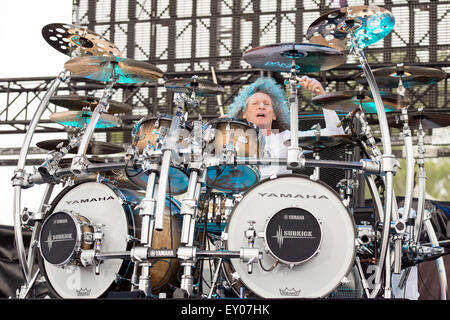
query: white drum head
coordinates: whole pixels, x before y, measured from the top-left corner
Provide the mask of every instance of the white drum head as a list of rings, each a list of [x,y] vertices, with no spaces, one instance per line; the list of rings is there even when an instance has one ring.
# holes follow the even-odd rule
[[[274,264],[274,260],[264,239],[259,237],[255,241],[255,247],[263,252],[262,269],[259,263],[255,263],[251,275],[247,271],[247,265],[238,259],[231,259],[232,266],[246,287],[257,295],[264,298],[316,298],[325,297],[334,290],[351,270],[355,255],[355,242],[356,234],[354,221],[346,207],[342,203],[336,192],[323,183],[311,181],[308,177],[296,175],[285,175],[272,180],[265,180],[254,186],[245,193],[242,199],[235,207],[231,215],[225,231],[228,237],[227,243],[227,250],[238,250],[242,247],[248,247],[248,241],[244,234],[249,227],[248,221],[255,221],[254,225],[257,233],[266,235],[265,231],[268,224],[274,216],[280,220],[292,218],[292,223],[287,222],[269,237],[275,238],[275,246],[283,247],[295,241],[300,253],[308,246],[310,247],[304,255],[291,254],[297,260],[292,263],[280,263],[271,271],[264,271]],[[299,239],[304,235],[309,235],[297,229],[295,220],[299,220],[303,216],[310,222],[314,224],[313,229],[318,240],[312,243]],[[291,209],[295,212],[308,212],[304,215],[282,215],[287,211],[292,213]],[[292,226],[292,230],[287,230],[288,226]]]
[[[102,246],[102,251],[108,252],[115,251],[125,251],[127,248],[127,235],[130,233],[129,226],[131,216],[127,215],[120,198],[112,188],[105,184],[94,182],[86,182],[75,186],[71,189],[63,194],[61,198],[56,203],[53,212],[62,211],[71,211],[86,217],[94,224],[104,224],[104,240]],[[121,259],[112,259],[110,260],[104,260],[100,265],[100,275],[95,275],[95,266],[82,267],[72,266],[67,266],[62,268],[51,264],[44,260],[45,272],[52,287],[61,298],[95,298],[101,296],[114,283],[116,274],[118,274],[123,262]]]

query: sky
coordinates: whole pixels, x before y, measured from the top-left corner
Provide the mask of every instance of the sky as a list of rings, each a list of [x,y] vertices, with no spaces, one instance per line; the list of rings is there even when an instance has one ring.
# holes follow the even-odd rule
[[[72,23],[72,0],[2,0],[0,4],[0,42],[1,46],[0,55],[0,78],[41,77],[56,77],[63,68],[64,64],[69,58],[53,48],[42,37],[41,31],[44,26],[50,23]],[[0,167],[0,190],[2,197],[0,208],[0,225],[13,225],[13,198],[14,194],[11,182],[11,178],[16,167]],[[32,211],[37,209],[41,200],[45,186],[41,185],[22,191],[22,207],[26,207]],[[14,135],[0,135],[0,148],[9,147],[22,147],[24,135]],[[36,141],[56,138],[54,134],[36,136],[31,143],[33,147]],[[31,167],[26,167],[27,172],[31,172]]]

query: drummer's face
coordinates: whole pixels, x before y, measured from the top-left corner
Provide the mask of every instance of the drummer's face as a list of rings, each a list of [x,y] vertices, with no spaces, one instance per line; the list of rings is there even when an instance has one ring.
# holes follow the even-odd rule
[[[276,116],[274,112],[271,96],[261,92],[257,92],[248,99],[246,109],[242,117],[262,129],[271,129],[272,125],[272,121],[276,120]]]

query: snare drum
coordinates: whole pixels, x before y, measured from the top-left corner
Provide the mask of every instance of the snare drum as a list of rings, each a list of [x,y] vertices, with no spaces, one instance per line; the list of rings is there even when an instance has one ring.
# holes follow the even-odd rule
[[[214,132],[214,137],[210,145],[207,146],[207,155],[221,159],[225,159],[227,150],[233,153],[238,157],[257,158],[263,155],[264,145],[264,136],[255,125],[243,119],[227,118],[219,118],[213,120],[208,123],[208,128],[212,128]],[[207,168],[206,184],[210,187],[228,193],[238,193],[246,190],[259,181],[260,177],[259,171],[256,166],[246,165],[222,165],[220,166],[211,166]]]
[[[137,137],[137,141],[132,142],[138,149],[141,154],[148,143],[156,148],[158,137],[164,138],[169,131],[173,116],[164,114],[153,117],[146,118],[138,123],[133,130],[133,135]],[[169,177],[168,186],[169,194],[178,195],[186,192],[189,181],[189,176],[183,168],[176,166],[171,166],[169,169]],[[126,174],[129,180],[137,187],[143,190],[147,188],[148,175],[144,173],[141,167],[128,167],[126,169]],[[192,126],[188,123],[184,123],[180,130],[180,134],[178,143],[183,148],[187,147],[188,143],[187,139],[192,131]]]
[[[262,298],[321,298],[327,296],[336,289],[351,271],[356,253],[355,246],[356,230],[353,218],[348,210],[342,203],[337,193],[325,183],[310,180],[307,176],[291,174],[265,180],[255,185],[244,194],[242,200],[234,207],[225,229],[226,250],[239,250],[243,247],[248,247],[248,240],[245,235],[250,226],[248,221],[252,221],[257,235],[253,246],[264,254],[260,263],[253,264],[253,273],[248,273],[247,264],[233,258],[226,269],[233,287],[242,292],[246,290]]]
[[[38,232],[40,254],[38,258],[39,266],[53,295],[62,298],[95,298],[106,296],[110,291],[119,287],[125,290],[130,291],[130,279],[133,269],[133,264],[130,260],[114,259],[107,259],[102,261],[99,266],[99,274],[96,274],[94,265],[84,266],[81,262],[82,252],[93,248],[93,234],[97,225],[103,225],[102,229],[103,237],[100,249],[100,253],[129,251],[134,245],[136,239],[140,239],[140,235],[142,223],[138,210],[134,210],[133,203],[138,204],[144,196],[133,190],[117,188],[110,184],[86,181],[64,189],[55,199]],[[180,245],[181,223],[179,216],[180,205],[167,197],[164,218],[163,231],[154,231],[152,244],[152,248],[176,248]],[[153,292],[156,293],[175,281],[179,266],[178,259],[155,260],[150,270]]]

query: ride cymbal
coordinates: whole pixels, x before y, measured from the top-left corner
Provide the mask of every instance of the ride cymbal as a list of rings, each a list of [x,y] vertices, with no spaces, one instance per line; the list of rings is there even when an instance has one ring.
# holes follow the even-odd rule
[[[66,108],[70,110],[82,110],[85,108],[89,108],[92,112],[98,104],[101,98],[93,96],[69,95],[58,95],[50,98],[49,102],[54,104],[58,106]],[[126,113],[131,112],[132,108],[126,104],[111,100],[108,100],[109,107],[107,112],[111,114],[122,113]]]
[[[192,94],[193,91],[197,96],[214,96],[219,95],[224,93],[224,88],[221,86],[212,82],[195,78],[181,78],[179,79],[175,79],[169,80],[165,82],[165,86],[168,90],[181,93]]]
[[[83,127],[89,124],[92,112],[88,111],[67,111],[63,112],[56,112],[50,115],[50,120],[66,126],[75,127]],[[113,116],[109,114],[101,114],[99,121],[97,123],[95,128],[105,128],[116,127],[121,124],[121,119],[117,117]]]
[[[340,91],[338,92],[328,93],[316,96],[312,98],[311,102],[324,108],[334,110],[340,112],[350,112],[355,110],[362,106],[364,113],[377,113],[374,100],[370,91]],[[397,111],[410,105],[410,99],[402,96],[386,92],[379,92],[384,105],[385,112]]]
[[[42,34],[45,40],[54,48],[62,53],[71,57],[90,55],[97,56],[115,56],[119,57],[123,55],[118,48],[106,38],[84,27],[79,27],[70,24],[56,23],[52,23],[43,27]]]
[[[311,42],[341,50],[349,49],[353,46],[352,37],[355,43],[359,48],[363,48],[375,43],[386,37],[393,29],[395,24],[395,19],[391,12],[383,8],[373,5],[366,6],[355,6],[342,8],[331,11],[323,15],[313,22],[308,29],[306,37]]]
[[[243,54],[243,59],[253,67],[265,70],[277,72],[287,72],[291,71],[293,59],[295,62],[295,66],[298,73],[306,73],[323,71],[335,68],[345,62],[345,58],[344,54],[337,50],[329,47],[316,44],[306,43],[283,43],[279,44],[273,44],[250,49]]]
[[[124,152],[126,150],[122,147],[114,144],[104,142],[92,141],[89,142],[86,154],[95,155],[104,155]],[[37,147],[50,151],[59,149],[68,145],[69,141],[68,139],[54,139],[50,140],[41,141],[36,143]],[[69,150],[68,154],[78,154],[78,146]]]
[[[79,76],[94,80],[107,82],[117,77],[117,83],[127,84],[147,82],[157,80],[163,76],[163,72],[157,67],[145,62],[118,57],[106,56],[84,56],[71,59],[65,63],[64,67],[73,74]]]
[[[394,66],[390,67],[378,68],[372,71],[377,83],[378,87],[387,88],[398,88],[400,80],[402,80],[403,87],[408,88],[423,85],[432,85],[446,78],[446,72],[441,70],[427,67],[413,66]],[[368,83],[364,73],[360,73],[354,78],[357,82],[363,85],[367,85]]]

